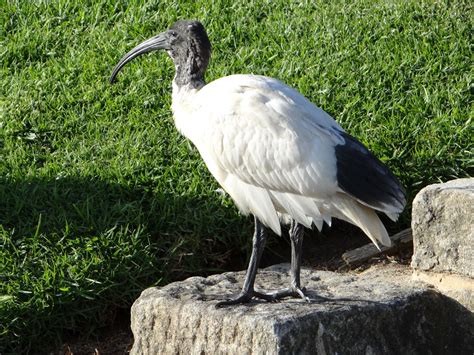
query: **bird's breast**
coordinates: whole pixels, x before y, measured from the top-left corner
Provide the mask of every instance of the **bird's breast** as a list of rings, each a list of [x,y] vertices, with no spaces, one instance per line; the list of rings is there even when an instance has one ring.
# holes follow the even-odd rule
[[[179,132],[192,141],[196,145],[197,145],[203,125],[202,111],[200,107],[199,103],[196,99],[196,94],[197,90],[184,87],[177,87],[174,82],[173,85],[172,105],[171,106],[175,125]]]

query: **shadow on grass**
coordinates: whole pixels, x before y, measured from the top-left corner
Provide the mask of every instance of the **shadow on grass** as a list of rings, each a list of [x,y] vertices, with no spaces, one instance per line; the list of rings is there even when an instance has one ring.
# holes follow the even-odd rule
[[[121,309],[128,308],[146,287],[165,283],[192,275],[203,275],[224,270],[242,270],[246,265],[246,257],[251,246],[252,222],[241,217],[216,194],[215,198],[205,195],[190,196],[168,191],[161,191],[154,186],[130,186],[92,178],[66,177],[61,179],[31,178],[15,181],[0,178],[0,333],[5,340],[0,340],[0,353],[33,351],[37,352],[62,343],[64,332],[97,335],[97,329],[111,324]],[[340,254],[354,243],[367,243],[366,237],[361,236],[360,242],[354,241],[353,228],[346,230],[332,227],[327,235],[310,232],[305,240],[307,252],[313,258],[327,266],[336,253]],[[289,259],[289,238],[269,238],[269,245],[261,263],[262,267]],[[339,233],[342,237],[337,241],[329,237]]]
[[[54,180],[34,178],[21,181],[0,180],[0,223],[6,228],[14,228],[18,235],[34,234],[40,223],[42,233],[61,233],[66,226],[75,233],[90,234],[105,232],[118,225],[145,225],[151,233],[175,233],[192,231],[203,233],[215,232],[218,227],[207,222],[221,218],[234,223],[240,219],[235,216],[235,210],[224,207],[216,192],[216,199],[193,197],[155,190],[151,187],[132,187],[121,185],[98,179],[87,179],[69,177]],[[215,212],[211,217],[208,212]]]
[[[0,353],[32,351],[39,352],[61,341],[61,335],[66,330],[94,333],[97,328],[112,322],[119,307],[128,307],[144,288],[195,274],[205,275],[222,267],[234,257],[243,255],[241,245],[247,241],[252,225],[237,215],[235,209],[226,206],[216,192],[216,198],[187,196],[156,190],[151,186],[125,186],[98,179],[68,177],[60,179],[29,178],[19,181],[0,179],[0,332],[1,336]]]

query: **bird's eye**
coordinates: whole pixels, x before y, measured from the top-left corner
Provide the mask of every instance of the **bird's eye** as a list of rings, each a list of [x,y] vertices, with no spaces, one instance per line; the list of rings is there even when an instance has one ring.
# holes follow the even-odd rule
[[[178,37],[178,33],[176,31],[172,30],[168,32],[168,38],[170,42],[170,43],[174,43],[177,42]]]

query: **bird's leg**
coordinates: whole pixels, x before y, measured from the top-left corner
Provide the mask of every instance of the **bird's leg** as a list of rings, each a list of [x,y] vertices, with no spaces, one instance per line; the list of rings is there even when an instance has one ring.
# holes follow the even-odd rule
[[[289,232],[291,244],[291,267],[290,271],[291,283],[290,287],[279,290],[272,292],[272,296],[273,296],[275,300],[285,297],[291,296],[294,297],[300,297],[304,300],[309,302],[309,298],[305,296],[304,292],[304,288],[301,288],[300,279],[301,262],[302,252],[302,248],[304,232],[304,227],[300,224],[293,220],[292,220]]]
[[[258,267],[263,251],[266,239],[266,228],[255,216],[255,230],[253,238],[253,245],[252,252],[246,274],[245,279],[241,293],[236,298],[220,302],[216,304],[216,307],[238,304],[247,303],[254,297],[264,299],[268,301],[272,301],[274,300],[273,296],[257,292],[253,289]]]

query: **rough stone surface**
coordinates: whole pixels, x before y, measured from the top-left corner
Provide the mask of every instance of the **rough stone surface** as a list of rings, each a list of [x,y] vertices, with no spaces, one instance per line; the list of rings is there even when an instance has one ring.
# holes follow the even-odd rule
[[[474,312],[474,279],[454,274],[446,273],[424,272],[415,270],[413,274],[413,280],[419,280],[432,285],[442,293],[454,299],[472,312]]]
[[[439,272],[450,272],[474,278],[474,178],[454,180],[446,183],[431,185],[421,190],[413,201],[412,218],[412,226],[414,249],[414,254],[412,260],[412,265],[415,269]]]
[[[131,354],[404,354],[472,354],[474,350],[474,316],[457,302],[435,291],[424,283],[412,280],[410,270],[405,267],[387,265],[374,267],[362,273],[341,274],[325,271],[302,270],[302,280],[313,302],[307,303],[299,299],[286,299],[278,303],[254,302],[244,305],[215,308],[216,302],[239,292],[245,272],[227,273],[206,278],[195,277],[160,288],[146,289],[132,307],[132,329],[135,341]],[[257,288],[271,290],[287,286],[289,280],[287,264],[259,271],[256,283]]]

